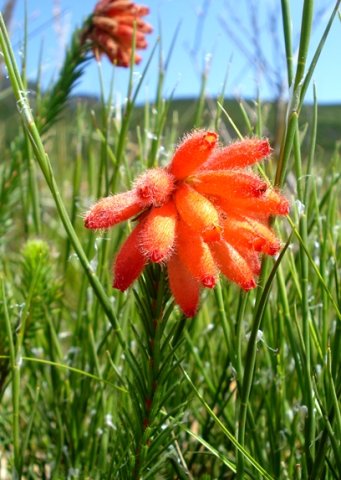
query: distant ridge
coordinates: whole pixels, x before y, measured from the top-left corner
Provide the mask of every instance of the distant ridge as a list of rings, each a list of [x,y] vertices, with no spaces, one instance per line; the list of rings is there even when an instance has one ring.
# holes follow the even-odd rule
[[[336,143],[341,141],[341,103],[339,104],[322,104],[318,106],[318,117],[317,146],[323,149],[325,153],[332,154]],[[194,98],[171,99],[167,117],[169,122],[177,121],[180,133],[194,129],[193,121],[198,104],[198,99]],[[17,107],[8,80],[3,78],[0,84],[0,121],[5,122],[6,140],[12,139],[18,124],[18,120],[15,115]],[[276,102],[265,101],[262,105],[264,116],[263,123],[267,129],[264,134],[275,140],[277,124],[276,117]],[[242,133],[246,135],[245,124],[238,100],[227,97],[224,101],[224,107]],[[70,96],[68,107],[72,112],[80,103],[85,106],[96,111],[100,106],[98,97],[94,95],[82,94]],[[217,108],[216,99],[206,99],[201,122],[201,126],[210,125],[212,116],[212,110]],[[311,123],[313,111],[313,105],[305,104],[302,110],[300,121],[301,128],[306,123]],[[144,105],[139,105],[135,108],[132,123],[132,131],[143,121]],[[36,85],[32,84],[28,86],[29,95],[33,108],[35,103],[35,91]],[[255,111],[254,101],[249,99],[242,101],[251,111]],[[59,121],[69,122],[72,116],[64,113]],[[234,138],[233,130],[226,119],[225,123]],[[223,111],[220,118],[224,121]],[[308,129],[307,135],[310,136],[310,130]]]

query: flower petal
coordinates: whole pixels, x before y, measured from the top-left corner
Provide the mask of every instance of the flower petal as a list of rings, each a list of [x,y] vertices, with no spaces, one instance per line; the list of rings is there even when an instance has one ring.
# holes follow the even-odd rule
[[[221,229],[219,223],[219,215],[215,207],[209,200],[186,184],[182,184],[177,190],[175,194],[175,201],[176,207],[182,219],[195,231],[201,234],[205,241],[219,240]]]
[[[227,278],[236,283],[245,290],[250,290],[256,286],[253,273],[245,258],[242,257],[239,252],[226,242],[224,241],[220,241],[218,242],[213,242],[210,246],[213,255],[218,264],[221,271]]]
[[[214,152],[207,162],[202,168],[210,170],[218,170],[245,167],[254,164],[267,156],[271,153],[271,149],[267,139],[262,139],[252,138],[250,139],[246,139],[232,144],[224,148],[219,149]]]
[[[149,13],[149,8],[135,4],[134,2],[126,0],[100,0],[96,5],[92,16],[89,22],[88,27],[83,34],[82,41],[90,40],[93,44],[93,50],[98,60],[102,54],[106,54],[111,62],[117,66],[128,67],[131,62],[133,44],[135,41],[135,49],[143,49],[147,47],[146,34],[152,32],[152,27],[141,18]],[[137,63],[141,60],[140,56],[135,54],[133,61]]]
[[[176,303],[179,305],[184,314],[188,317],[193,317],[196,313],[199,301],[200,285],[198,281],[193,276],[182,262],[177,254],[176,254],[171,257],[167,264],[169,284]]]
[[[112,196],[106,197],[98,201],[90,210],[86,215],[84,223],[86,228],[95,229],[107,228],[115,225],[136,215],[141,212],[143,208],[136,194],[132,191],[122,193]]]
[[[268,187],[267,183],[257,176],[257,175],[240,171],[204,171],[190,178],[192,187],[196,189],[200,193],[219,196],[225,198],[229,198],[233,195],[240,197],[258,197],[264,194]]]
[[[113,17],[116,16],[120,16],[124,11],[124,15],[127,12],[135,17],[147,15],[150,11],[148,7],[141,5],[135,5],[132,1],[128,0],[112,0],[111,2],[107,0],[101,0],[97,5],[95,11],[106,14]]]
[[[136,29],[140,32],[146,33],[150,33],[153,32],[153,27],[149,24],[143,20],[135,17],[134,15],[120,15],[120,23],[124,25],[132,25],[136,24]]]
[[[176,230],[177,212],[174,203],[171,201],[159,208],[153,208],[146,218],[145,223],[141,231],[140,238],[140,249],[147,258],[153,262],[159,263],[167,260],[173,251],[175,239]]]
[[[234,247],[243,258],[244,258],[254,275],[258,276],[259,275],[261,271],[261,267],[260,254],[254,250],[244,248],[240,246],[238,248]]]
[[[177,226],[177,250],[181,260],[191,273],[204,287],[213,288],[217,282],[218,274],[218,269],[207,244],[203,240],[199,234],[188,227],[186,223],[179,219]]]
[[[271,229],[266,225],[262,223],[255,220],[249,218],[247,221],[258,237],[258,238],[262,240],[260,250],[261,252],[272,256],[278,253],[281,247],[281,244]]]
[[[183,179],[192,173],[207,160],[215,147],[219,136],[214,132],[205,131],[199,130],[201,131],[195,131],[185,137],[181,144],[180,144],[176,150],[170,165],[169,170],[177,179]]]
[[[146,48],[147,44],[144,33],[137,30],[134,38],[134,24],[135,20],[132,16],[129,23],[129,17],[120,17],[116,19],[105,16],[98,16],[94,16],[92,21],[98,33],[102,32],[106,32],[111,39],[111,36],[115,36],[116,42],[123,46],[128,47],[132,47],[134,39],[135,41],[135,48],[142,49]],[[140,24],[144,25],[143,20]]]
[[[136,280],[143,270],[146,263],[146,259],[139,249],[139,236],[144,225],[144,221],[138,224],[123,244],[118,254],[114,263],[113,270],[114,276],[113,287],[118,289],[124,291]]]
[[[155,206],[159,206],[167,202],[174,189],[174,178],[165,168],[156,168],[148,170],[136,179],[134,186],[136,193],[139,198],[141,203],[147,206],[153,205]]]
[[[269,188],[262,196],[255,198],[237,198],[232,196],[223,198],[218,198],[214,200],[214,203],[228,214],[237,215],[243,215],[257,219],[268,219],[269,216],[274,215],[287,215],[289,212],[290,206],[287,199],[275,190]]]
[[[242,256],[247,263],[253,274],[257,276],[260,274],[261,270],[261,264],[260,257],[261,253],[251,248],[247,247],[244,246],[240,244],[238,245],[230,245]]]
[[[246,219],[229,217],[222,222],[224,239],[236,248],[247,248],[270,255],[276,254],[280,248],[280,243],[270,228],[265,225],[250,218]]]
[[[132,3],[130,0],[101,0],[96,4],[95,11],[96,12],[105,13],[111,16],[112,15],[116,15],[123,11],[125,11],[131,7]]]

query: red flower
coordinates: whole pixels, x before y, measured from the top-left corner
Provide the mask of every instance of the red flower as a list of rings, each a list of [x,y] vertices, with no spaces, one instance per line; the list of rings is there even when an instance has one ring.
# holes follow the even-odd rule
[[[256,285],[255,277],[260,273],[260,254],[274,255],[280,250],[280,243],[269,226],[269,217],[273,215],[286,215],[289,210],[289,203],[283,196],[250,170],[249,166],[269,155],[271,150],[267,140],[253,138],[240,141],[223,148],[217,146],[218,135],[214,132],[196,131],[186,137],[178,147],[168,167],[148,170],[137,179],[131,191],[104,198],[94,205],[85,218],[85,227],[93,229],[107,228],[139,214],[136,226],[121,248],[114,263],[114,287],[123,291],[128,288],[141,273],[148,262],[162,263],[167,266],[170,288],[176,301],[186,316],[193,316],[197,309],[201,287],[213,288],[220,272],[245,290],[253,289]]]
[[[100,0],[96,5],[91,21],[91,25],[85,34],[84,39],[90,40],[93,44],[93,51],[98,59],[102,54],[106,54],[110,61],[117,66],[129,67],[131,60],[133,43],[135,38],[135,49],[145,49],[147,45],[145,34],[152,32],[152,27],[141,18],[149,13],[148,7],[138,5],[128,0]],[[140,55],[135,54],[134,63],[139,63],[141,59]]]

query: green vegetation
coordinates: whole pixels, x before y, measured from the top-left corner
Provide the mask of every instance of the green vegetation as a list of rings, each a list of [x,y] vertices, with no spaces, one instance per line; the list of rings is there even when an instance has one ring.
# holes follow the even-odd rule
[[[204,100],[204,93],[196,100],[163,100],[161,72],[155,104],[136,107],[136,94],[144,79],[134,88],[128,87],[128,104],[112,109],[111,92],[103,92],[103,102],[73,101],[57,123],[52,115],[42,136],[33,120],[40,118],[44,95],[38,90],[31,107],[12,55],[6,32],[1,22],[0,44],[9,72],[12,88],[1,95],[0,230],[0,463],[5,478],[98,479],[341,479],[341,397],[340,170],[340,106],[306,106],[299,110],[304,100],[300,81],[308,81],[312,66],[304,63],[309,40],[309,4],[306,0],[299,57],[302,61],[294,79],[296,104],[287,107],[277,124],[274,105],[252,102]],[[88,232],[83,226],[83,214],[97,198],[129,188],[134,177],[147,167],[166,163],[183,132],[195,126],[217,129],[224,144],[239,134],[269,136],[275,149],[271,159],[261,166],[261,173],[282,187],[292,204],[290,216],[273,224],[284,245],[279,258],[264,260],[258,288],[246,294],[224,280],[212,291],[203,292],[201,310],[194,319],[185,319],[170,298],[163,271],[154,265],[125,294],[111,289],[111,262],[131,226],[127,222],[105,232]],[[284,21],[286,44],[290,50],[290,36]],[[291,55],[287,52],[289,72]]]
[[[322,150],[323,154],[329,156],[333,154],[336,142],[340,141],[341,121],[341,104],[320,104],[318,110],[318,127],[316,139],[317,148]],[[167,114],[167,123],[175,120],[177,124],[177,129],[180,135],[193,129],[193,122],[198,106],[198,100],[194,98],[175,99],[170,102]],[[3,124],[1,130],[6,136],[7,143],[15,137],[17,121],[17,109],[7,82],[3,83],[0,88],[4,93],[1,97],[2,107],[0,114],[0,118]],[[100,116],[100,101],[95,97],[90,97],[86,96],[71,96],[65,110],[61,115],[59,128],[72,132],[73,119],[79,106],[89,112],[93,111]],[[264,126],[264,135],[269,137],[272,144],[276,141],[278,133],[284,125],[284,116],[278,114],[279,107],[284,113],[288,105],[279,105],[275,102],[262,102],[261,107]],[[258,106],[256,101],[250,100],[240,100],[225,98],[223,104],[225,109],[244,135],[250,135],[243,113],[245,106],[251,116],[255,117]],[[201,122],[202,126],[210,125],[217,114],[217,103],[219,99],[211,98],[205,100]],[[130,125],[130,134],[135,140],[138,127],[142,127],[144,123],[145,109],[143,105],[138,105],[134,108]],[[312,118],[314,106],[310,104],[304,104],[302,110],[300,118],[303,126],[308,125]],[[235,133],[227,121],[227,138],[235,139]],[[28,87],[29,92],[35,92],[37,88],[36,84]],[[30,100],[31,105],[34,106],[34,93],[32,93]],[[54,130],[54,134],[58,136],[59,132]]]

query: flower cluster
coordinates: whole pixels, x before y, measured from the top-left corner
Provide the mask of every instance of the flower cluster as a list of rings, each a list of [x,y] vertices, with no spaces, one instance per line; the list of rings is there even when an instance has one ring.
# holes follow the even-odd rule
[[[135,42],[135,49],[145,49],[147,45],[145,34],[152,32],[152,27],[141,18],[149,13],[148,7],[138,5],[128,0],[100,0],[95,7],[91,20],[91,24],[84,36],[84,40],[90,40],[93,45],[93,51],[98,59],[104,53],[112,63],[118,66],[129,67],[131,59],[134,40]],[[134,63],[139,63],[141,59],[140,55],[135,54]]]
[[[255,277],[260,273],[260,254],[274,255],[280,250],[280,243],[269,226],[269,217],[273,215],[286,215],[289,210],[288,200],[248,168],[269,155],[271,150],[267,140],[254,138],[241,140],[226,147],[218,146],[218,135],[214,132],[199,130],[185,137],[176,150],[168,167],[150,169],[137,178],[132,190],[102,199],[91,208],[85,219],[85,227],[92,229],[108,228],[132,217],[137,217],[137,224],[121,248],[114,263],[114,287],[122,291],[126,290],[141,273],[148,262],[160,263],[167,266],[169,285],[175,300],[186,316],[193,316],[197,309],[201,287],[211,288],[215,286],[220,272],[245,290],[253,289],[256,285]]]

